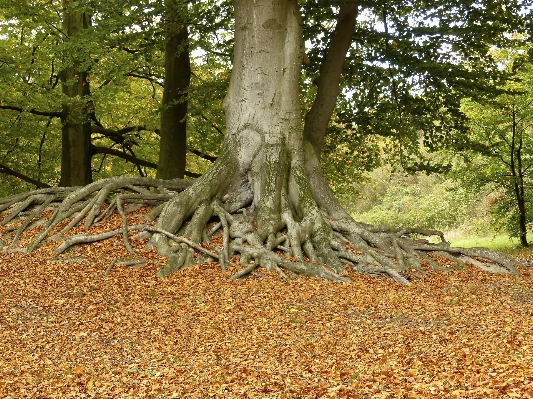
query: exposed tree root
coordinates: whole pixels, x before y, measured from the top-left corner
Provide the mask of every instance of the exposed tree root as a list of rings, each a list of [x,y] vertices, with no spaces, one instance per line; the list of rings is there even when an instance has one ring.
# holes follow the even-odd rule
[[[298,176],[290,176],[291,190],[281,189],[279,197],[263,191],[263,199],[255,205],[250,185],[243,186],[237,196],[221,196],[216,192],[225,188],[221,185],[215,190],[200,179],[191,188],[186,181],[163,181],[145,178],[117,178],[100,181],[86,187],[65,189],[44,189],[0,200],[0,208],[4,217],[0,224],[14,225],[8,228],[12,235],[10,247],[15,247],[22,233],[40,222],[43,230],[32,239],[27,251],[35,250],[45,239],[62,240],[54,253],[59,254],[74,245],[87,244],[122,234],[125,247],[134,254],[127,233],[135,231],[153,238],[151,242],[169,260],[158,275],[163,276],[195,263],[217,260],[224,271],[237,255],[243,268],[230,278],[237,279],[251,275],[259,267],[275,271],[286,279],[291,275],[315,276],[334,281],[347,282],[347,268],[361,274],[381,275],[407,285],[411,278],[421,277],[428,269],[445,270],[451,267],[462,268],[467,263],[494,273],[519,273],[514,266],[518,260],[501,253],[485,249],[452,248],[445,240],[442,232],[412,229],[392,230],[370,226],[355,222],[344,214],[339,217],[337,208],[320,208],[312,201],[306,201],[303,191],[312,189],[304,180],[298,181]],[[83,222],[86,227],[97,224],[116,210],[122,218],[122,226],[115,230],[93,235],[85,234],[64,237],[70,230]],[[149,217],[159,217],[157,228],[148,223],[128,226],[126,212],[136,204],[150,206],[155,210]],[[50,232],[61,224],[65,226],[52,236]],[[115,260],[107,269],[106,274],[119,262]],[[427,238],[436,237],[438,244],[430,243]]]
[[[126,217],[122,205],[123,201],[151,206],[156,206],[163,203],[191,184],[183,180],[173,180],[167,181],[142,177],[121,177],[102,180],[83,187],[63,188],[47,188],[0,199],[0,212],[7,215],[0,221],[0,225],[7,225],[18,217],[22,218],[22,224],[7,229],[16,232],[11,240],[11,247],[16,245],[21,234],[27,229],[39,224],[43,226],[42,231],[33,238],[28,250],[33,251],[47,238],[59,239],[77,225],[85,218],[85,226],[89,227],[109,215],[116,208],[123,218],[123,230],[126,226]],[[59,225],[68,221],[59,233],[49,238],[51,231]],[[51,211],[53,215],[47,216],[45,211]],[[88,242],[92,242],[97,240],[92,238]],[[104,204],[109,205],[104,210]],[[149,190],[157,190],[157,193]]]
[[[115,265],[124,266],[129,266],[135,268],[137,268],[141,266],[146,263],[146,259],[136,259],[124,261],[119,261],[119,260],[115,258],[109,265],[103,274],[107,276]]]

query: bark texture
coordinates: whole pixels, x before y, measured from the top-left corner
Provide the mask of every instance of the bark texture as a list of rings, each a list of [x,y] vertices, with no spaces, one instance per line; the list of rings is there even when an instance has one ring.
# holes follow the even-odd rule
[[[185,22],[186,6],[181,0],[169,0],[165,2],[167,12],[165,24],[166,39],[165,54],[165,73],[163,99],[163,108],[161,114],[160,143],[157,177],[163,179],[184,178],[186,162],[186,121],[188,105],[188,97],[187,92],[190,82],[191,72],[188,43],[188,30]]]
[[[71,46],[70,53],[65,55],[67,66],[61,73],[62,91],[67,99],[63,106],[62,117],[63,126],[62,131],[61,176],[60,185],[64,187],[85,185],[92,182],[91,161],[91,131],[90,116],[92,105],[90,99],[90,88],[88,78],[88,73],[82,66],[80,55],[74,52],[75,46]],[[70,42],[75,42],[82,31],[90,27],[90,15],[85,12],[78,12],[71,10],[66,1],[63,22],[67,37]]]

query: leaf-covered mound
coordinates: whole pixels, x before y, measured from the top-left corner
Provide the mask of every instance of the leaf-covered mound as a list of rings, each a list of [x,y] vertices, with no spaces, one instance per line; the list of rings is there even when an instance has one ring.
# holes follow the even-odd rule
[[[533,398],[533,277],[531,269],[520,267],[521,275],[493,275],[467,265],[463,270],[433,271],[408,286],[370,276],[352,275],[353,284],[336,283],[310,277],[287,280],[259,269],[249,279],[232,281],[227,278],[241,268],[235,264],[222,273],[216,262],[193,266],[162,279],[156,273],[165,260],[138,240],[130,239],[137,255],[147,260],[144,265],[130,264],[133,258],[125,248],[121,236],[79,247],[60,255],[52,254],[57,244],[49,241],[33,253],[0,251],[0,397],[5,398],[308,398]],[[97,228],[113,229],[122,220],[116,216]],[[27,244],[37,227],[23,234],[21,244]]]

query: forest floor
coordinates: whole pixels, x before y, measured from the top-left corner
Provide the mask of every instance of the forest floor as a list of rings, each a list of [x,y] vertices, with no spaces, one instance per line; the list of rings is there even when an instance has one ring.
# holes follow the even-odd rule
[[[118,237],[102,242],[80,246],[61,256],[51,254],[57,243],[48,243],[31,255],[0,249],[0,398],[371,398],[533,398],[533,268],[522,267],[518,276],[488,274],[472,267],[448,272],[432,272],[408,286],[375,277],[352,275],[352,284],[329,282],[313,278],[281,279],[276,273],[261,272],[245,280],[229,281],[237,266],[222,272],[216,263],[197,265],[162,279],[156,273],[164,260],[143,245],[145,241],[133,241],[138,256],[148,260],[141,268],[117,265],[109,269],[112,260],[131,258]],[[114,218],[97,228],[113,228],[121,219]],[[23,236],[21,245],[25,246],[36,229]]]

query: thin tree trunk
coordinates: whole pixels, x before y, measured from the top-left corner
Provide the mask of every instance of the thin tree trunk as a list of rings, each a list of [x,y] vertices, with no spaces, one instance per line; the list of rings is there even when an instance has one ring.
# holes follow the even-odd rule
[[[65,68],[61,73],[62,91],[66,97],[66,101],[63,106],[62,117],[62,141],[61,174],[60,186],[66,187],[71,186],[83,186],[92,182],[91,161],[91,128],[89,116],[91,112],[90,89],[87,72],[81,68],[81,61],[78,54],[66,54],[66,58],[73,61],[66,63],[71,65]],[[63,24],[67,34],[69,42],[74,42],[81,31],[88,28],[90,24],[90,17],[88,13],[69,10],[68,2],[65,2],[65,8]]]
[[[320,74],[315,83],[317,87],[317,93],[314,102],[305,119],[304,134],[304,138],[311,143],[319,158],[323,148],[325,133],[335,106],[339,92],[339,86],[340,78],[347,52],[352,42],[352,38],[358,13],[358,5],[354,3],[342,3],[338,14],[336,27],[330,38],[328,51],[324,59],[320,70]]]
[[[527,217],[525,196],[524,183],[524,174],[522,162],[522,155],[523,143],[522,134],[517,132],[516,112],[513,109],[513,135],[519,135],[519,141],[516,153],[517,169],[518,181],[515,185],[515,191],[517,198],[518,206],[520,215],[519,220],[520,242],[523,247],[528,247],[527,234]]]
[[[517,194],[517,199],[519,211],[519,228],[520,242],[523,247],[528,247],[529,244],[527,240],[527,220],[525,204],[525,200],[522,193],[523,189],[516,184],[515,187],[515,191]]]
[[[190,83],[191,73],[188,43],[188,32],[185,20],[186,5],[182,1],[176,0],[169,0],[166,5],[167,9],[165,25],[166,36],[165,59],[165,73],[163,99],[163,109],[161,115],[160,144],[157,177],[164,179],[183,178],[185,173],[186,159],[186,121],[188,105],[188,96],[187,91]]]

